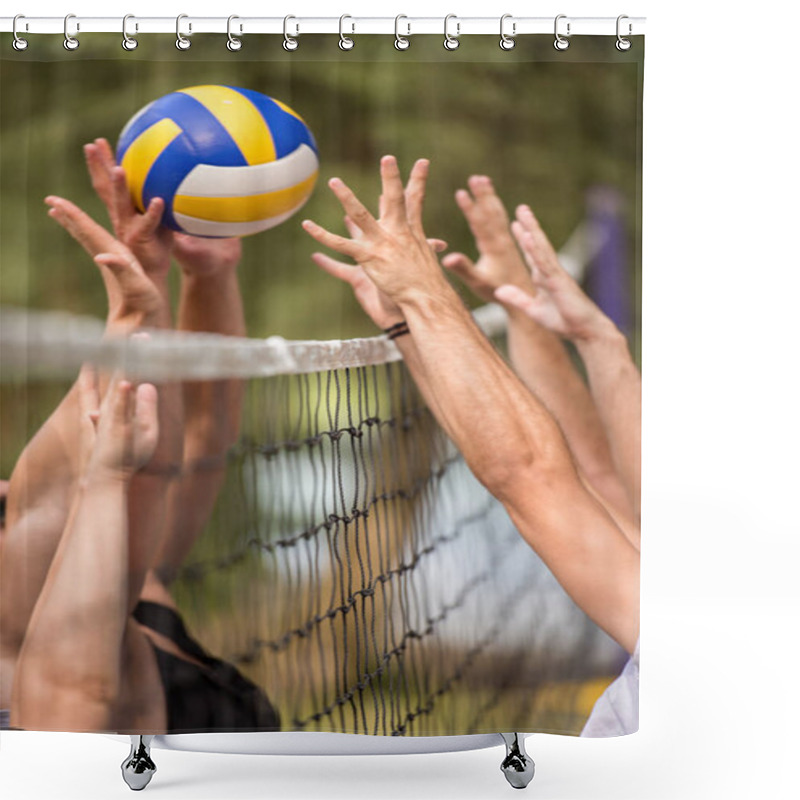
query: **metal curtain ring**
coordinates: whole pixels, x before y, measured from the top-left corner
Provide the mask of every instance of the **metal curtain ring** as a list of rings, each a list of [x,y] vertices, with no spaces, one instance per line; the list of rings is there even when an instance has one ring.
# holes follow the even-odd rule
[[[617,18],[616,27],[616,32],[617,40],[615,45],[618,50],[623,52],[629,50],[632,45],[631,41],[621,35],[621,21],[630,18],[626,15],[621,15]],[[630,36],[632,32],[632,26],[630,22],[628,24],[628,35]]]
[[[555,38],[554,43],[555,50],[564,51],[569,47],[569,40],[560,34],[558,29],[559,27],[559,21],[562,19],[567,19],[567,15],[560,14],[555,17],[554,26],[554,34]],[[570,25],[569,20],[566,25],[566,35],[568,38],[571,34]]]
[[[339,46],[341,50],[348,51],[354,47],[354,40],[351,38],[344,35],[343,28],[344,21],[347,19],[353,19],[349,14],[345,14],[340,17],[339,24]],[[355,24],[351,23],[352,33],[355,29]]]
[[[445,17],[444,24],[444,37],[443,46],[450,51],[456,50],[460,44],[458,37],[460,34],[460,22],[459,22],[456,14],[449,14]],[[456,19],[456,32],[455,36],[451,35],[448,30],[448,24],[451,19]]]
[[[12,26],[13,40],[12,45],[15,50],[22,51],[26,49],[29,43],[26,39],[20,37],[17,32],[17,28],[18,20],[25,19],[24,15],[19,14],[14,16]],[[27,32],[27,24],[26,22],[25,27]]]
[[[401,14],[395,17],[395,39],[394,46],[397,50],[402,51],[407,50],[411,45],[409,38],[411,34],[410,23],[407,23],[407,33],[405,38],[399,34],[399,23],[401,19],[408,19],[406,15]]]
[[[289,20],[296,20],[296,17],[292,15],[288,15],[284,17],[283,32],[284,37],[283,46],[285,50],[290,51],[296,50],[299,44],[296,38],[289,35],[288,32],[288,24]],[[296,32],[295,36],[299,35],[299,25],[296,23]]]
[[[136,38],[130,36],[127,31],[127,24],[129,19],[135,19],[134,15],[130,14],[126,14],[123,18],[122,25],[122,37],[121,47],[127,51],[132,51],[138,46],[138,42]],[[138,23],[134,23],[134,31],[138,31]]]
[[[191,45],[190,39],[183,35],[181,31],[181,21],[188,18],[188,14],[179,14],[176,19],[176,48],[183,51],[188,49]],[[188,27],[190,35],[191,33],[191,21]]]
[[[516,34],[516,24],[513,20],[513,15],[509,14],[503,14],[500,20],[500,39],[499,44],[500,48],[506,51],[513,49],[516,43],[514,37]],[[505,21],[508,19],[512,19],[511,35],[510,36],[505,33]]]
[[[70,51],[76,50],[79,46],[79,42],[77,38],[69,34],[68,27],[70,19],[76,19],[76,14],[67,14],[64,19],[64,40],[63,44],[64,48]],[[76,34],[80,29],[79,23],[76,23]]]
[[[232,15],[228,17],[227,26],[227,34],[228,40],[226,44],[228,51],[235,52],[242,48],[242,40],[232,35],[231,25],[232,21],[240,18],[236,15]],[[239,25],[240,35],[242,31],[242,25]]]

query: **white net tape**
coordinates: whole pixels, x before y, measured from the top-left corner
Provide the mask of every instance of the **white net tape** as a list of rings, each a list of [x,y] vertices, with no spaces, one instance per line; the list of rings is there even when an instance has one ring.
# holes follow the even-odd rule
[[[104,323],[98,319],[64,312],[36,311],[6,306],[0,308],[0,380],[30,380],[40,378],[71,378],[85,361],[107,369],[122,368],[129,377],[140,380],[198,380],[263,377],[285,374],[303,374],[389,363],[402,359],[398,349],[386,336],[340,340],[287,340],[280,336],[258,339],[173,331],[148,331],[149,338],[104,338]],[[580,223],[558,254],[563,265],[578,281],[604,243],[603,232],[585,220]],[[474,318],[486,335],[492,337],[502,334],[506,327],[506,314],[500,305],[488,304],[474,311]]]
[[[252,339],[211,334],[148,330],[148,338],[103,338],[104,326],[99,319],[60,312],[39,312],[2,306],[0,310],[0,374],[3,380],[44,377],[71,377],[87,361],[104,368],[121,368],[132,378],[152,380],[198,380],[273,376],[283,374],[301,374],[387,363],[402,359],[398,349],[386,336],[340,340],[289,340],[276,336],[265,339]],[[490,304],[475,311],[476,320],[488,337],[503,333],[506,315],[500,306]]]

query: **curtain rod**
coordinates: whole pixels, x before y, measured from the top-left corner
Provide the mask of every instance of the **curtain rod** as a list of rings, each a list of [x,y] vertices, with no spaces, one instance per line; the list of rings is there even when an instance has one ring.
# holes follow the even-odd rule
[[[463,35],[497,34],[507,37],[535,34],[549,34],[564,37],[587,35],[603,35],[621,37],[644,35],[645,17],[573,17],[561,14],[556,17],[519,17],[508,14],[495,17],[461,17],[451,14],[446,17],[427,17],[400,15],[396,17],[368,17],[345,15],[338,17],[318,17],[295,15],[276,17],[254,17],[250,16],[210,17],[183,14],[178,17],[157,17],[128,15],[124,17],[92,17],[69,14],[64,17],[41,17],[20,15],[0,17],[0,32],[15,32],[19,38],[29,34],[59,34],[74,38],[86,33],[123,33],[123,26],[127,37],[155,33],[174,33],[189,36],[195,33],[214,33],[228,35],[275,34],[294,37],[303,34],[336,34],[343,36],[366,34],[382,34],[406,37],[437,34],[453,38]]]

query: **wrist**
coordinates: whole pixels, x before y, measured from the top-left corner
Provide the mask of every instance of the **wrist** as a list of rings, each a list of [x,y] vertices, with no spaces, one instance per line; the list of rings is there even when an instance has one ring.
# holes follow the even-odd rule
[[[579,352],[582,356],[589,355],[599,350],[612,350],[627,349],[627,339],[611,320],[604,318],[603,322],[586,330],[571,338]]]
[[[198,267],[190,263],[175,258],[181,273],[182,280],[192,282],[203,283],[227,281],[232,277],[236,277],[236,269],[237,263],[227,264],[222,262]]]
[[[410,330],[408,324],[405,320],[401,320],[384,328],[383,331],[389,340],[394,340],[402,336],[409,334]]]
[[[115,489],[118,488],[126,488],[130,482],[133,475],[133,471],[90,462],[84,474],[80,480],[80,487],[82,491],[94,489],[105,488]]]
[[[425,323],[440,324],[448,324],[453,320],[471,316],[465,305],[450,284],[443,280],[442,285],[425,290],[420,289],[407,292],[402,298],[398,298],[394,301],[398,304],[405,320],[411,325],[411,320],[418,320]]]

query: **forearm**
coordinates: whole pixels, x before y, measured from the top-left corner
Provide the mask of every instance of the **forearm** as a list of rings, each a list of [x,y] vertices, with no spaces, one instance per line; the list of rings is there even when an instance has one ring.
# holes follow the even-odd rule
[[[121,641],[127,617],[128,565],[127,486],[122,479],[89,479],[76,496],[73,514],[63,536],[34,610],[20,656],[15,689],[24,705],[26,686],[35,688],[37,679],[66,688],[85,688],[89,694],[111,700],[119,687]]]
[[[171,491],[169,503],[168,533],[161,545],[156,561],[158,574],[164,583],[171,582],[209,519],[225,476],[226,454],[239,435],[244,386],[241,380],[185,382],[182,389],[184,416],[183,468]],[[235,270],[231,267],[209,275],[183,275],[178,314],[179,330],[209,332],[233,336],[244,336],[246,332],[241,295]]]
[[[171,496],[182,475],[184,438],[184,415],[182,385],[177,383],[159,385],[158,421],[159,437],[155,452],[147,465],[133,476],[130,487],[128,519],[130,527],[128,601],[128,612],[132,611],[139,599],[147,572],[158,563],[159,554],[169,536],[173,524]]]
[[[19,519],[23,517],[29,509],[48,503],[61,509],[64,520],[70,507],[67,499],[73,490],[73,483],[79,470],[77,421],[79,412],[77,388],[73,385],[55,410],[23,449],[10,477],[7,504],[7,531],[11,531]],[[63,522],[54,543],[53,550],[63,529]]]
[[[593,621],[629,652],[633,652],[639,633],[639,552],[623,534],[598,500],[577,481],[567,476],[550,484],[545,497],[530,490],[537,477],[523,471],[518,476],[518,483],[505,504],[511,518],[520,533],[542,559],[570,597]]]
[[[544,328],[523,313],[513,308],[508,310],[509,317],[508,330],[509,355],[516,373],[525,384],[545,405],[559,424],[577,465],[585,478],[604,501],[622,517],[633,518],[633,508],[615,468],[606,434],[586,383],[575,367],[560,337]]]
[[[417,361],[408,365],[416,377],[421,372],[434,399],[434,411],[480,481],[503,502],[518,529],[579,606],[623,646],[632,651],[638,631],[638,552],[599,500],[583,485],[557,423],[533,394],[518,379],[483,336],[461,304],[444,295],[401,304],[415,341]]]
[[[445,284],[437,295],[417,296],[400,304],[416,346],[417,363],[412,370],[421,379],[432,399],[432,409],[475,473],[495,493],[502,492],[504,480],[523,463],[535,462],[539,465],[575,471],[570,456],[558,426],[544,407],[518,379],[478,328],[454,292]]]
[[[15,658],[24,636],[32,612],[63,534],[72,503],[79,466],[77,428],[79,410],[76,390],[73,386],[55,411],[26,446],[15,465],[8,487],[6,528],[0,552],[0,645],[3,657]]]
[[[216,457],[224,453],[238,436],[244,385],[240,379],[215,381],[189,382],[184,384],[184,399],[186,434],[185,454],[201,458],[206,455]],[[213,333],[230,336],[246,336],[242,298],[235,269],[224,269],[210,275],[196,276],[189,274],[183,276],[178,315],[178,328],[184,331]]]
[[[576,345],[586,367],[592,395],[608,437],[614,462],[625,487],[631,504],[638,519],[640,505],[641,471],[641,376],[631,358],[625,338],[617,329],[610,326],[596,336],[576,341]]]

